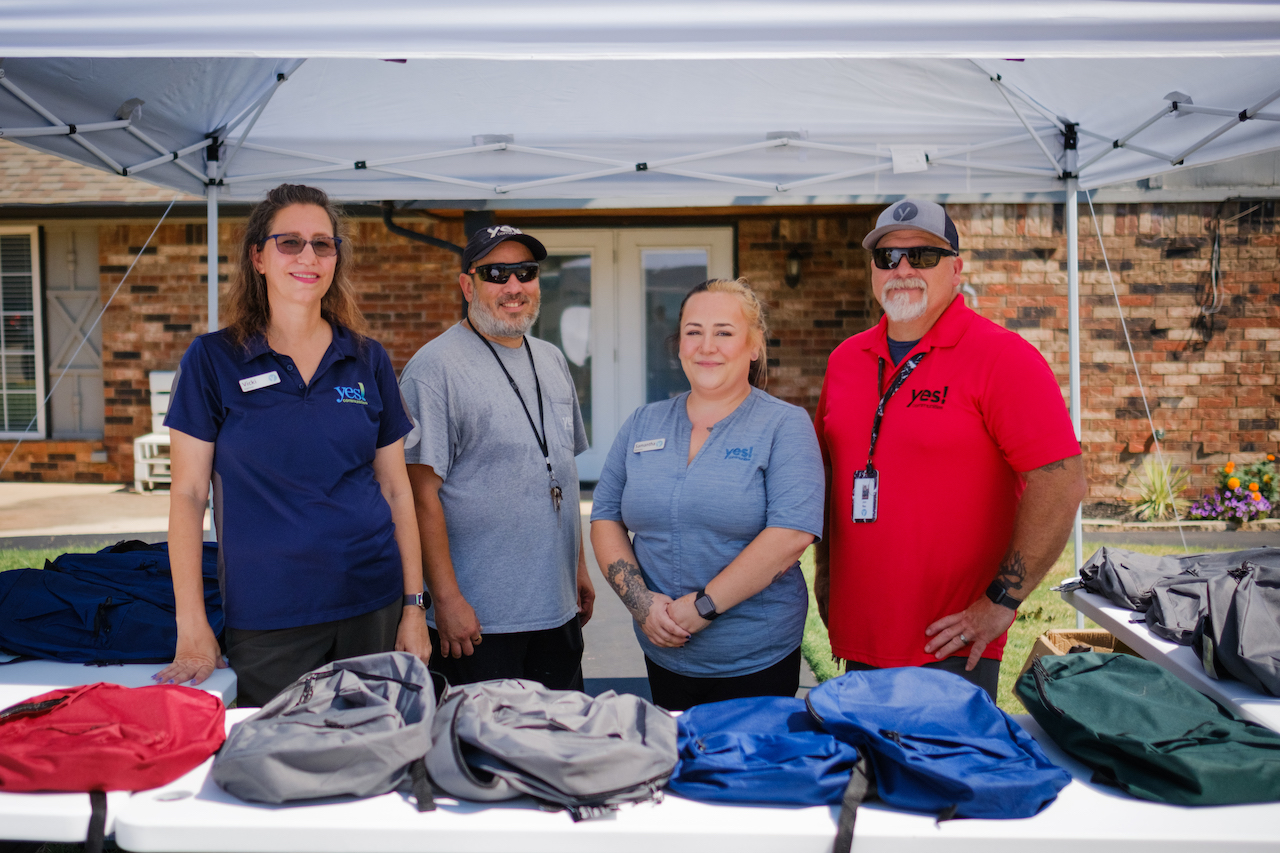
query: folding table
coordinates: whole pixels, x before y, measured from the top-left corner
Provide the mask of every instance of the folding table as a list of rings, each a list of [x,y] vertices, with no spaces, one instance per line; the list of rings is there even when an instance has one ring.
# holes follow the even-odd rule
[[[121,848],[138,853],[348,853],[353,850],[377,850],[386,853],[546,853],[705,853],[709,850],[732,850],[736,853],[829,853],[836,829],[836,807],[781,807],[710,805],[667,795],[661,802],[622,807],[612,818],[575,824],[565,812],[545,812],[526,800],[495,804],[464,803],[441,797],[436,812],[419,813],[405,795],[396,792],[364,800],[338,799],[288,806],[248,804],[227,794],[208,778],[212,760],[164,788],[133,794],[116,817],[115,838]],[[1024,853],[1031,849],[1039,853],[1164,853],[1210,849],[1234,851],[1275,850],[1280,841],[1280,804],[1189,809],[1139,801],[1115,789],[1092,784],[1090,770],[1061,753],[1029,717],[1016,718],[1074,778],[1058,799],[1036,817],[1020,820],[956,820],[938,823],[932,816],[900,812],[872,803],[858,811],[853,853]],[[236,710],[228,714],[228,726],[251,712]]]

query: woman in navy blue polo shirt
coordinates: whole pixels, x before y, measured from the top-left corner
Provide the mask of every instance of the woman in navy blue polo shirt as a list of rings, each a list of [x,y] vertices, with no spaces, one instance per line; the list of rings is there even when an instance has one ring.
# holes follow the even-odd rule
[[[764,393],[767,333],[759,300],[743,281],[712,280],[693,289],[680,308],[679,357],[692,389],[685,394],[639,408],[624,424],[609,453],[593,497],[591,542],[606,578],[632,613],[636,634],[644,652],[653,701],[672,711],[698,704],[748,696],[794,695],[798,686],[801,638],[809,599],[797,559],[823,528],[824,470],[812,425],[804,410]]]
[[[172,478],[169,542],[177,606],[178,640],[175,661],[156,676],[161,681],[198,683],[226,664],[205,615],[201,575],[203,517],[212,477],[228,658],[238,677],[240,705],[262,705],[307,671],[335,659],[401,648],[428,661],[431,651],[422,603],[423,580],[416,521],[403,453],[404,437],[412,430],[389,357],[381,345],[361,333],[365,326],[348,281],[350,254],[339,215],[322,190],[282,184],[252,211],[243,240],[239,273],[230,292],[227,328],[197,338],[183,356],[165,422],[171,429]]]

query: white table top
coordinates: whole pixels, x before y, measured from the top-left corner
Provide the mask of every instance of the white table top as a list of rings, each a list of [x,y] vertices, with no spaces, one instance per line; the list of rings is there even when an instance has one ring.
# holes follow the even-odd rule
[[[94,666],[46,660],[33,660],[0,665],[0,710],[51,690],[101,682],[105,682],[130,687],[148,686],[154,684],[152,676],[164,668],[165,664],[129,664],[109,666]],[[218,695],[225,706],[234,700],[237,692],[237,680],[233,670],[226,668],[218,670],[197,688]]]
[[[1144,621],[1134,622],[1129,620],[1142,619],[1143,614],[1120,607],[1103,596],[1081,590],[1061,592],[1063,600],[1088,616],[1146,659],[1163,667],[1200,692],[1213,698],[1234,711],[1240,716],[1280,732],[1280,698],[1261,693],[1234,679],[1214,680],[1206,674],[1193,648],[1176,644],[1152,633]]]
[[[63,842],[81,842],[85,840],[91,813],[88,795],[83,793],[43,793],[35,794],[0,792],[0,839]],[[103,667],[39,660],[0,665],[0,710],[54,689],[104,682],[133,687],[154,684],[150,677],[163,668],[163,664],[135,664]],[[234,672],[228,668],[219,670],[198,687],[220,697],[225,705],[235,699],[237,684]],[[106,833],[112,833],[115,819],[130,799],[130,792],[108,792]]]
[[[709,805],[668,795],[662,802],[625,806],[612,818],[574,824],[565,812],[543,812],[527,801],[483,805],[440,798],[436,812],[420,813],[399,792],[363,800],[340,800],[286,807],[252,805],[231,797],[207,779],[212,760],[166,787],[133,795],[117,814],[114,837],[123,849],[140,853],[171,851],[199,853],[271,852],[342,853],[353,850],[377,850],[389,853],[562,853],[705,853],[709,850],[732,850],[736,853],[829,853],[835,831],[836,807],[791,808]],[[1112,788],[1092,785],[1088,769],[1064,756],[1028,716],[1018,718],[1054,761],[1070,770],[1075,779],[1043,813],[1026,820],[957,820],[938,824],[929,816],[894,811],[874,803],[859,809],[853,853],[1006,853],[1064,853],[1088,848],[1091,853],[1163,853],[1211,849],[1274,851],[1280,842],[1280,804],[1203,808],[1168,806],[1136,800]],[[228,713],[228,726],[251,712],[235,710]]]

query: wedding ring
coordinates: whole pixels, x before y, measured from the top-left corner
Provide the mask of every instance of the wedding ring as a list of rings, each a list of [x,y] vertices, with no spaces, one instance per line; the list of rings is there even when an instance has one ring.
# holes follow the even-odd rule
[[[959,636],[960,642],[961,640],[962,645],[968,645],[969,641],[962,632]]]

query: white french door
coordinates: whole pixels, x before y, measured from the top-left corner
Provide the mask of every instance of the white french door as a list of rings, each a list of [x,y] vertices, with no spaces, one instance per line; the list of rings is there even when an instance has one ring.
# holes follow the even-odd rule
[[[623,420],[638,406],[680,393],[688,387],[666,339],[675,334],[680,302],[691,287],[708,278],[727,278],[733,276],[733,229],[726,227],[651,229],[529,229],[549,250],[541,275],[542,311],[533,334],[562,348],[574,378],[591,448],[577,459],[581,481],[596,481],[605,457]]]

